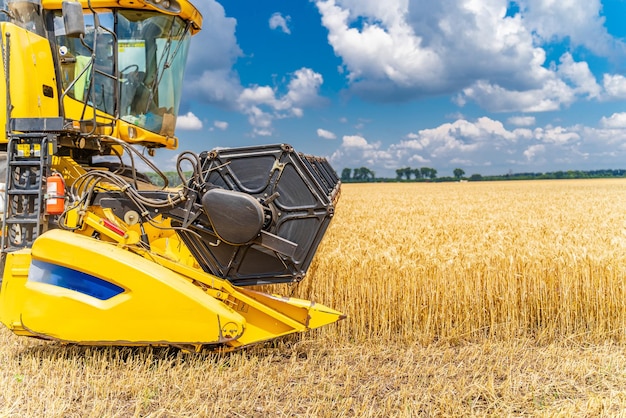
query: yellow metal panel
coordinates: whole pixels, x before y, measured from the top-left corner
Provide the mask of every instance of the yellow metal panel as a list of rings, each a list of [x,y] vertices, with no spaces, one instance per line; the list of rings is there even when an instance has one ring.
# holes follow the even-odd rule
[[[4,270],[4,279],[2,282],[2,288],[0,292],[0,321],[14,332],[21,335],[25,334],[21,328],[20,315],[22,311],[24,303],[24,293],[21,291],[25,286],[28,274],[28,268],[30,264],[30,249],[26,249],[6,254],[6,262]]]
[[[220,343],[232,349],[332,323],[345,318],[343,314],[325,306],[300,299],[279,297],[236,287],[225,280],[147,252],[143,253],[146,259],[112,244],[60,230],[52,230],[44,234],[36,241],[31,254],[29,250],[9,254],[0,301],[0,320],[17,334],[38,336],[87,344],[186,344],[199,345]],[[67,267],[108,281],[123,288],[123,292],[104,300],[52,283],[27,278],[31,259]]]
[[[32,334],[68,341],[91,344],[209,344],[225,342],[243,332],[245,320],[226,305],[208,295],[188,280],[165,268],[119,247],[63,230],[50,230],[37,239],[32,249],[32,259],[65,267],[100,278],[123,288],[123,292],[106,300],[102,300],[69,288],[39,281],[28,280],[12,275],[12,270],[8,270],[4,277],[8,291],[3,290],[3,297],[15,299],[17,303],[7,305],[5,299],[0,307],[2,322],[10,328],[17,322]]]
[[[227,281],[192,268],[152,254],[145,254],[151,259],[195,281],[202,283],[208,287],[206,291],[218,299],[225,301],[246,320],[246,329],[242,336],[228,343],[231,347],[235,348],[268,340],[295,332],[301,332],[336,322],[345,318],[344,314],[320,304],[300,299],[275,296],[237,287]]]
[[[302,311],[306,312],[306,317],[296,317],[305,324],[308,329],[314,329],[337,321],[345,318],[345,315],[340,312],[321,304],[306,300],[275,295],[270,295],[248,289],[244,289],[238,288],[240,292],[262,304],[279,312],[295,316],[298,312],[302,316]]]
[[[10,43],[10,69],[9,74],[12,111],[11,117],[59,117],[58,95],[53,60],[49,41],[43,37],[7,22],[1,22],[0,26],[5,46],[8,38]],[[0,112],[0,142],[5,142],[6,111]],[[3,81],[0,85],[0,107],[6,110],[6,85]],[[5,81],[4,67],[0,71]]]
[[[65,182],[67,187],[71,187],[76,179],[82,175],[86,173],[86,170],[72,159],[66,156],[60,156],[54,155],[52,158],[52,168],[63,176]]]
[[[59,116],[58,95],[56,86],[55,73],[50,45],[48,40],[17,26],[6,24],[10,37],[11,48],[10,65],[11,103],[14,107],[12,111],[12,117],[54,117]],[[50,87],[53,91],[52,98],[43,94],[44,86]]]

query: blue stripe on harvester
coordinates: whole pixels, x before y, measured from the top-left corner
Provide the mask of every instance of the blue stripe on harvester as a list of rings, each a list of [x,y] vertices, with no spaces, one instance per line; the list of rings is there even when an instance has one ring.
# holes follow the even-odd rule
[[[114,284],[91,275],[68,268],[53,264],[36,260],[32,260],[29,272],[28,280],[32,282],[36,282],[49,284],[76,291],[93,297],[102,300],[106,300],[123,292],[124,289]]]

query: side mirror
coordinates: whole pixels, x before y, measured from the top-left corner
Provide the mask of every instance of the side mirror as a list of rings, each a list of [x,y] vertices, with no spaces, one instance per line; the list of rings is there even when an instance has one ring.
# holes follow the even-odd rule
[[[85,35],[85,28],[83,12],[81,4],[79,2],[63,0],[62,5],[62,11],[66,36],[71,37],[79,37]]]

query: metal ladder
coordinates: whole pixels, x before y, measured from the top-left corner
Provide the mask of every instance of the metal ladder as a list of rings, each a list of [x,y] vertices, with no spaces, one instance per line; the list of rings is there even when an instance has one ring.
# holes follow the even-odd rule
[[[47,217],[44,210],[45,182],[49,173],[50,159],[49,144],[53,141],[52,134],[38,132],[11,134],[7,146],[7,170],[5,190],[5,208],[2,219],[2,231],[1,252],[5,253],[32,246],[35,239],[47,229]]]

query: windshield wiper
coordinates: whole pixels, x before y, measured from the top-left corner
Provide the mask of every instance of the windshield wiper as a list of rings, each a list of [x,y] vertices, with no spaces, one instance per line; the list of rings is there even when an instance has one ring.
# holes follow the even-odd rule
[[[183,42],[179,41],[170,57],[170,53],[172,41],[175,37],[180,40],[184,39],[188,32],[191,26],[191,22],[187,22],[186,24],[178,34],[173,34],[174,25],[171,26],[166,42],[165,46],[156,66],[156,77],[151,87],[150,85],[150,92],[149,99],[147,103],[147,107],[151,103],[156,95],[158,87],[166,70],[170,68],[171,64],[177,55],[180,48]],[[146,109],[147,114],[148,109]]]

